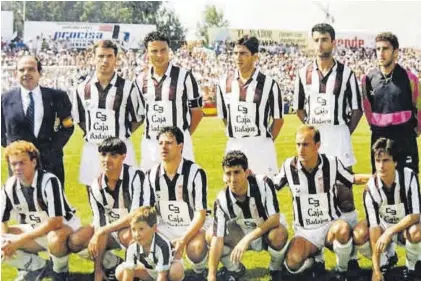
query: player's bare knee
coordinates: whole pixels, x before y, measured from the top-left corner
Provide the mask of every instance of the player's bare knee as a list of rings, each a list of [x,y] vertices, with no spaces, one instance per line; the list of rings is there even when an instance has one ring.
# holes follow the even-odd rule
[[[68,238],[67,243],[68,247],[71,252],[76,253],[82,250],[86,247],[94,233],[94,229],[91,227],[85,227],[71,234]]]
[[[131,231],[127,228],[128,229],[124,229],[119,232],[119,239],[122,244],[127,248],[132,240]]]
[[[270,247],[274,248],[272,249],[280,250],[283,248],[286,243],[288,239],[288,233],[284,226],[281,225],[281,226],[275,229],[271,230],[268,234],[268,238]]]
[[[301,268],[305,261],[305,259],[300,251],[294,250],[289,250],[286,255],[286,259],[285,260],[287,265],[290,270],[295,271]]]
[[[333,228],[334,226],[333,232],[334,230],[335,239],[341,243],[345,243],[348,242],[351,237],[351,228],[349,224],[345,221],[343,220],[339,220],[335,222]]]
[[[189,258],[191,261],[196,263],[202,261],[205,256],[206,256],[207,250],[206,244],[204,240],[198,239],[194,239],[194,240],[190,242],[187,246],[187,254]]]
[[[60,257],[64,256],[68,254],[67,240],[69,236],[69,233],[65,231],[59,231],[61,230],[57,231],[51,231],[47,236],[48,243],[48,247],[49,251],[53,256]]]
[[[417,243],[421,242],[421,224],[415,224],[417,225],[412,225],[412,226],[408,228],[407,233],[407,238],[409,242],[413,243]]]
[[[184,268],[181,263],[177,262],[175,262],[171,265],[168,276],[170,281],[180,281],[184,279]]]
[[[369,238],[369,232],[367,224],[363,222],[361,222],[357,224],[353,231],[353,241],[355,245],[360,246],[367,242]]]

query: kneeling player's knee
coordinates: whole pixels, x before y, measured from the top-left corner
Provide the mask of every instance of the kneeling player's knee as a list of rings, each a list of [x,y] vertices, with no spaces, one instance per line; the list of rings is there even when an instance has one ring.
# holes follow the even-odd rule
[[[286,263],[289,269],[293,271],[296,271],[301,268],[305,260],[302,254],[298,251],[288,251],[286,257]]]
[[[274,248],[272,249],[280,250],[283,248],[286,243],[288,239],[288,233],[285,227],[281,226],[277,228],[272,230],[268,233],[268,238],[270,247]]]
[[[61,257],[66,255],[67,253],[68,255],[67,240],[69,236],[68,232],[62,231],[52,231],[47,235],[48,241],[48,247],[50,254],[51,254],[57,257]]]
[[[347,222],[342,220],[338,220],[340,221],[335,222],[335,239],[342,243],[346,243],[351,237],[351,228]]]
[[[171,281],[180,281],[184,279],[184,269],[182,264],[178,262],[174,262],[171,266],[169,272],[169,278],[167,278]]]
[[[364,244],[368,241],[369,237],[369,233],[367,225],[358,224],[354,229],[353,232],[353,241],[355,245],[360,246]]]
[[[72,233],[68,238],[67,243],[68,247],[71,252],[76,253],[82,250],[83,249],[85,244],[87,244],[85,239],[83,239],[83,237],[77,233]]]
[[[130,243],[132,240],[132,238],[130,230],[126,230],[128,231],[120,232],[119,235],[119,239],[122,244],[127,247],[128,247]]]
[[[409,228],[408,231],[407,239],[412,243],[417,243],[421,242],[421,224],[416,224],[418,225],[414,225]]]
[[[197,240],[193,240],[195,241],[191,241],[187,246],[187,254],[190,260],[195,263],[200,262],[205,256],[207,252],[207,249],[205,241]]]

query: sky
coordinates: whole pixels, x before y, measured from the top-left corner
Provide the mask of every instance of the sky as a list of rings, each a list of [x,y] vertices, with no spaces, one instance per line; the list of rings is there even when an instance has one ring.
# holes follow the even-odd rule
[[[347,1],[343,0],[329,1],[289,0],[227,0],[223,1],[215,0],[177,0],[167,3],[178,15],[182,24],[188,29],[188,37],[194,36],[197,24],[201,19],[206,5],[213,5],[222,10],[231,28],[258,29],[275,29],[308,31],[314,24],[324,21],[325,15],[322,9],[328,7],[335,20],[334,26],[335,30],[365,32],[375,34],[384,31],[394,32],[398,37],[401,44],[421,46],[421,0],[413,1],[386,1],[382,0],[372,1]]]

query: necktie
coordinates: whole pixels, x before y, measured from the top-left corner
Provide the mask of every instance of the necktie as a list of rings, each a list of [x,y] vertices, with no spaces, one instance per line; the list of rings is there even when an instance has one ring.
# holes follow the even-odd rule
[[[29,123],[31,129],[34,134],[34,118],[35,108],[33,94],[32,92],[29,92],[29,97],[30,101],[27,109],[26,116]]]

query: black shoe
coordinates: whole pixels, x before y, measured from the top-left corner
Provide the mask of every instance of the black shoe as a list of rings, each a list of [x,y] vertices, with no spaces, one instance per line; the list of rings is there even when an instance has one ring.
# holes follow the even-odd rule
[[[401,280],[404,281],[414,281],[415,279],[415,270],[410,270],[405,266],[404,268],[403,266]]]
[[[197,273],[193,271],[182,280],[184,281],[207,281],[208,269],[206,269],[202,271],[204,272],[198,273]]]
[[[236,281],[240,280],[241,277],[244,276],[246,270],[245,266],[241,263],[240,264],[240,270],[235,272],[227,270],[226,267],[223,267],[217,274],[217,280],[220,281]]]
[[[326,274],[325,263],[326,262],[315,262],[312,267],[311,270],[311,277],[315,279],[325,275]]]
[[[53,272],[52,277],[52,281],[68,281],[70,280],[69,273],[70,272],[65,272],[59,273]]]
[[[415,270],[414,273],[415,277],[420,278],[421,278],[421,261],[417,261],[415,266]]]
[[[329,280],[332,281],[346,281],[348,280],[346,274],[346,272],[335,272],[334,276]]]
[[[398,255],[397,257],[396,251],[393,256],[388,259],[387,264],[384,265],[380,267],[382,273],[384,277],[386,273],[397,264],[398,260]]]
[[[361,280],[360,277],[361,273],[361,269],[357,260],[355,259],[353,259],[349,261],[348,264],[347,276],[349,280]]]
[[[274,281],[281,281],[283,279],[283,275],[281,270],[270,270],[271,280]]]

